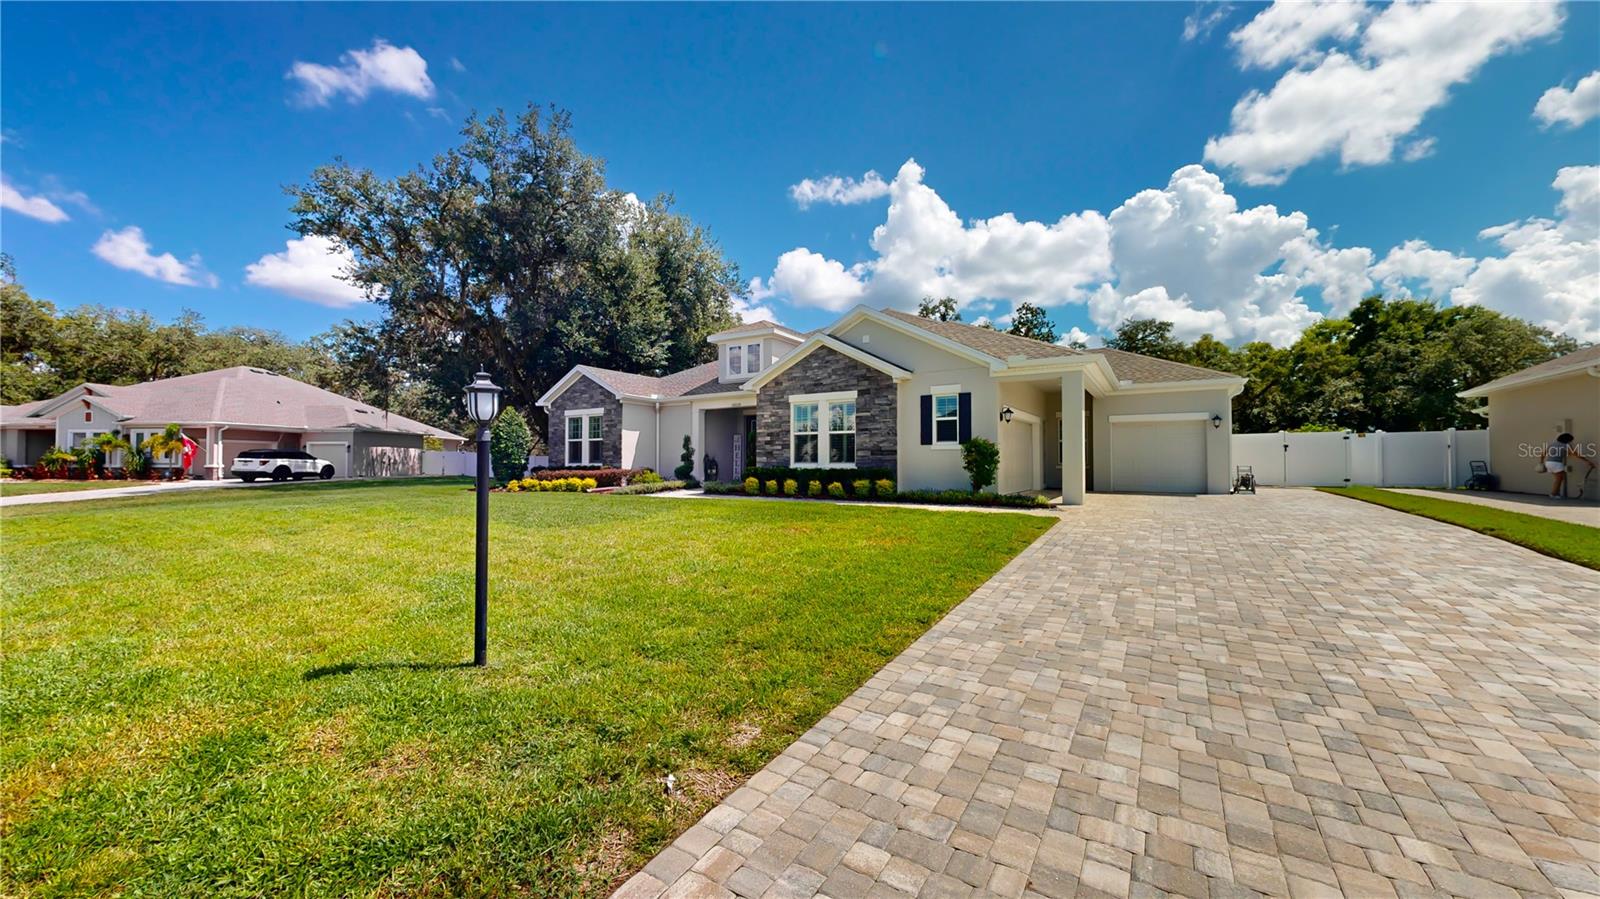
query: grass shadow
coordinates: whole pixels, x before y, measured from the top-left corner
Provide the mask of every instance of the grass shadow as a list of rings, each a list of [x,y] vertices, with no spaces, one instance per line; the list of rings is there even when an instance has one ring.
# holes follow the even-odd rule
[[[311,668],[303,673],[302,680],[311,681],[333,676],[370,671],[446,671],[474,667],[471,662],[431,662],[412,661],[408,662],[345,662]]]

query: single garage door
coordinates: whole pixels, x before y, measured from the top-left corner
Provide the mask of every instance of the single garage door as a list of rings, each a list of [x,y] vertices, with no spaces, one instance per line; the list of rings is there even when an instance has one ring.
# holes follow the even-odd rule
[[[336,478],[346,478],[351,477],[349,451],[349,444],[345,442],[327,442],[313,441],[305,444],[304,451],[329,462],[334,466]]]
[[[1163,421],[1159,422],[1113,422],[1111,426],[1111,446],[1112,490],[1122,492],[1184,493],[1204,493],[1206,489],[1206,421]]]

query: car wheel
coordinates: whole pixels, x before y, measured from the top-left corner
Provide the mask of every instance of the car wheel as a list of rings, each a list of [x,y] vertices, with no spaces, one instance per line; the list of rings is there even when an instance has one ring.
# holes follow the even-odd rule
[[[241,480],[246,483],[253,483],[256,479],[256,475],[240,475]]]
[[[329,465],[324,465],[319,472],[320,479],[325,480],[333,479],[335,472],[333,466]]]
[[[279,466],[272,472],[272,479],[279,482],[288,480],[291,474],[290,469],[286,466]]]

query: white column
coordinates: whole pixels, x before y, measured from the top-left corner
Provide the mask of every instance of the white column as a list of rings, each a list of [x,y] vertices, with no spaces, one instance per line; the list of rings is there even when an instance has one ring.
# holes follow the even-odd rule
[[[206,433],[206,457],[205,464],[207,480],[219,480],[222,476],[222,456],[219,436],[217,430],[214,426],[207,426]]]
[[[1084,376],[1081,370],[1063,373],[1062,381],[1062,504],[1067,505],[1082,505],[1085,497],[1085,432],[1084,423],[1085,405]]]
[[[691,409],[691,444],[693,451],[693,468],[695,479],[704,481],[703,461],[705,454],[703,443],[705,431],[704,424],[706,409],[697,407]],[[681,455],[681,444],[677,449],[679,455]],[[674,462],[674,467],[679,463]]]

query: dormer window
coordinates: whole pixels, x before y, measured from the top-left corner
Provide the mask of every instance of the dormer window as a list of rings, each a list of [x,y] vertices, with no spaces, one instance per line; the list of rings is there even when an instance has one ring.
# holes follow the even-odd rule
[[[737,375],[742,374],[742,346],[733,346],[729,348],[729,370],[730,374]]]
[[[753,374],[759,372],[761,368],[761,345],[758,343],[753,343],[746,346],[747,369],[747,373]]]

